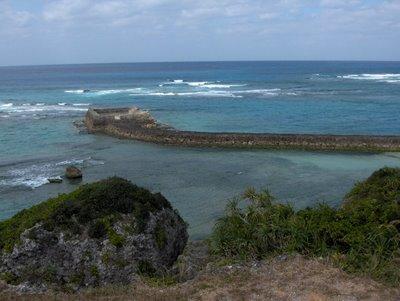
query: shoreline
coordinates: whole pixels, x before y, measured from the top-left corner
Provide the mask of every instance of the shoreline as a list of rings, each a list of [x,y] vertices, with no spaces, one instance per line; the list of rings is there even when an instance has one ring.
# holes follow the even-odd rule
[[[86,114],[84,123],[89,133],[95,134],[100,133],[115,137],[159,144],[194,147],[213,147],[247,149],[285,149],[329,151],[387,152],[393,152],[400,151],[400,136],[358,135],[328,135],[306,134],[284,134],[262,133],[208,132],[182,131],[160,123],[146,111],[134,107],[132,108],[120,108],[106,109],[90,108]]]

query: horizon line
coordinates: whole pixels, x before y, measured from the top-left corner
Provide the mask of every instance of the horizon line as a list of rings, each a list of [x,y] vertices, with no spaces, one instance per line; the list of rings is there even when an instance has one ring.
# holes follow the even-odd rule
[[[61,63],[39,64],[32,64],[10,65],[0,65],[0,68],[21,67],[37,67],[56,66],[79,65],[100,65],[123,64],[163,64],[186,63],[221,63],[238,62],[236,63],[245,62],[386,62],[390,63],[391,62],[396,63],[400,62],[400,60],[381,60],[347,59],[335,59],[305,60],[297,60],[293,59],[283,60],[262,60],[242,59],[240,60],[199,60],[168,61],[142,61],[130,62],[124,61],[108,62],[104,62],[70,63]]]

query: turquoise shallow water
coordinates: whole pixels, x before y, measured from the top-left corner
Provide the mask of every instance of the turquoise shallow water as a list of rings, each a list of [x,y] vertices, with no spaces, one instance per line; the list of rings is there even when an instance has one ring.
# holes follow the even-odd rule
[[[383,166],[400,166],[400,154],[351,154],[286,151],[262,151],[179,148],[154,145],[78,133],[71,124],[73,120],[81,118],[89,106],[119,106],[136,105],[148,110],[162,121],[181,129],[216,131],[225,131],[387,134],[399,134],[400,64],[396,63],[275,62],[251,63],[226,63],[124,64],[0,68],[0,218],[6,218],[25,208],[49,197],[74,189],[76,185],[66,182],[59,185],[45,184],[47,177],[61,175],[68,164],[73,163],[83,167],[85,183],[113,175],[123,176],[154,191],[161,191],[178,209],[191,226],[192,237],[202,237],[207,234],[216,218],[222,214],[227,200],[250,186],[269,188],[280,201],[293,203],[298,208],[324,201],[336,206],[355,181],[365,178],[374,170]]]

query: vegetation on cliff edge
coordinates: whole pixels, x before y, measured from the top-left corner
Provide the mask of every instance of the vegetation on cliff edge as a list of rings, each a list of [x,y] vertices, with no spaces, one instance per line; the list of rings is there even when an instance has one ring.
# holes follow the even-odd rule
[[[83,185],[72,193],[59,195],[60,196],[48,200],[30,208],[21,211],[10,219],[0,222],[0,250],[11,251],[16,243],[18,243],[21,234],[27,229],[31,228],[38,223],[43,223],[48,231],[57,227],[73,234],[79,234],[83,225],[89,225],[88,234],[94,238],[98,238],[108,235],[109,239],[114,242],[116,246],[120,246],[123,242],[123,238],[119,237],[112,229],[111,225],[117,220],[119,214],[133,214],[135,218],[133,224],[133,228],[140,233],[145,227],[150,213],[166,208],[172,209],[170,203],[160,194],[154,194],[143,188],[139,187],[124,179],[115,177],[89,184]]]
[[[400,282],[400,256],[399,252],[400,240],[399,232],[400,228],[400,207],[399,203],[400,187],[400,169],[384,168],[375,172],[365,181],[357,184],[346,197],[343,205],[339,208],[333,208],[325,204],[320,204],[314,207],[296,211],[289,205],[275,203],[273,198],[267,191],[257,192],[253,189],[249,189],[242,197],[231,201],[227,208],[225,216],[219,219],[215,227],[210,241],[213,252],[226,257],[244,259],[263,258],[273,255],[288,253],[298,253],[310,256],[324,256],[348,272],[371,276],[375,279],[397,286]]]

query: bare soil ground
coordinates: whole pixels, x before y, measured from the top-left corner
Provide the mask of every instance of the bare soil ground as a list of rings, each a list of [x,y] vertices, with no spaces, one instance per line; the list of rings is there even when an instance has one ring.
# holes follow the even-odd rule
[[[281,256],[274,259],[267,261],[227,265],[208,264],[194,279],[181,283],[170,285],[157,284],[151,281],[145,280],[130,286],[118,287],[109,287],[93,289],[76,294],[19,295],[7,293],[0,293],[0,300],[29,301],[53,301],[100,300],[115,301],[136,300],[140,301],[159,300],[271,300],[321,301],[326,300],[400,300],[400,289],[387,287],[368,278],[352,276],[337,268],[333,267],[321,260],[309,259],[299,256],[289,257]]]

